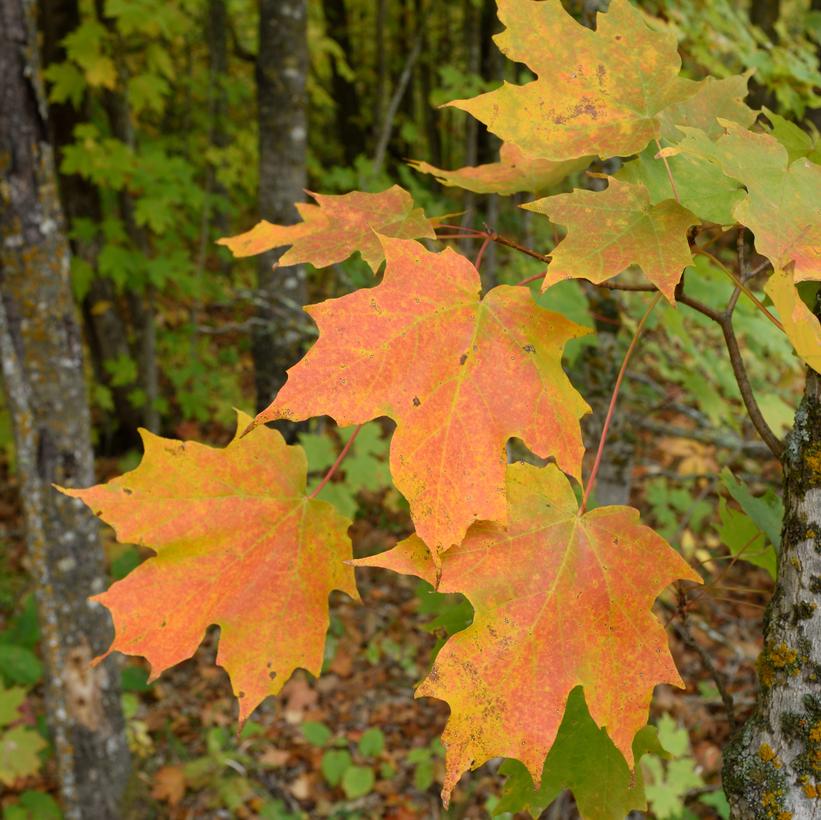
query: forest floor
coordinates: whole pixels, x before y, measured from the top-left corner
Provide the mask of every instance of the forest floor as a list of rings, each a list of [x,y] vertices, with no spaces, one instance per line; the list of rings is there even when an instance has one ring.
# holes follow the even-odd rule
[[[439,796],[444,765],[439,737],[449,714],[445,703],[432,699],[413,700],[413,689],[429,668],[432,652],[445,630],[429,626],[434,618],[464,617],[464,610],[414,579],[375,569],[357,570],[362,605],[337,592],[331,596],[332,616],[324,673],[318,680],[300,670],[277,697],[266,700],[237,735],[236,706],[226,674],[214,664],[218,632],[213,628],[194,658],[167,672],[149,686],[142,659],[125,658],[123,669],[124,699],[135,772],[130,798],[131,818],[280,818],[315,817],[358,818],[488,818],[504,783],[496,760],[465,776],[455,790],[449,812],[443,812]],[[718,817],[725,813],[719,804],[709,806],[700,799],[715,792],[720,777],[721,749],[731,731],[715,677],[735,698],[736,719],[742,722],[752,707],[755,689],[754,663],[761,647],[761,622],[771,583],[766,573],[747,564],[723,561],[706,588],[690,588],[687,604],[671,589],[656,604],[657,615],[669,626],[671,648],[687,688],[657,687],[651,716],[655,721],[666,715],[688,731],[690,747],[679,748],[680,766],[657,770],[657,817]],[[5,536],[0,634],[12,624],[28,591],[20,517],[12,479],[0,483],[0,537]],[[355,555],[369,555],[390,547],[411,528],[405,513],[385,513],[376,494],[362,499],[364,512],[352,529]],[[19,780],[0,797],[0,805],[9,807],[26,791],[57,793],[53,760],[46,757],[39,773]],[[23,720],[35,726],[44,714],[41,680],[30,683]],[[566,798],[551,817],[575,817],[572,802]],[[103,534],[110,557],[117,559],[118,549],[108,531]],[[99,464],[103,479],[119,471],[114,463]]]

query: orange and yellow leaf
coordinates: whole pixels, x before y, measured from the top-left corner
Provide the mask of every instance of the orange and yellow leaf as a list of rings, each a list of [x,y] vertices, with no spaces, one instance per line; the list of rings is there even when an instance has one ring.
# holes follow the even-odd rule
[[[602,157],[624,156],[639,152],[660,133],[658,114],[668,106],[683,101],[697,90],[699,84],[679,77],[680,63],[675,35],[651,29],[642,13],[627,0],[613,0],[607,13],[599,14],[595,31],[582,26],[564,11],[560,0],[499,0],[499,19],[507,29],[494,38],[502,52],[513,61],[526,63],[539,78],[523,86],[509,84],[471,99],[454,101],[449,104],[472,114],[506,142],[512,142],[529,155],[559,161],[594,155]]]
[[[634,736],[647,720],[653,689],[659,683],[683,685],[668,649],[664,628],[650,610],[657,595],[676,578],[699,582],[700,578],[660,536],[640,523],[637,510],[627,507],[604,507],[582,514],[568,479],[552,464],[543,469],[520,463],[507,467],[508,526],[485,522],[474,525],[463,542],[443,556],[438,591],[464,593],[475,609],[473,625],[451,637],[440,651],[432,669],[415,694],[446,700],[452,712],[443,736],[448,755],[443,793],[445,801],[462,773],[498,756],[521,760],[538,784],[546,757],[556,737],[571,690],[581,684],[592,720],[604,729],[632,768]],[[419,538],[413,535],[388,552],[354,562],[357,566],[379,566],[435,581],[435,568]]]
[[[286,245],[292,246],[278,261],[283,266],[305,263],[321,268],[343,261],[357,251],[375,272],[385,258],[377,234],[400,238],[436,238],[433,227],[420,208],[415,208],[410,194],[396,185],[380,193],[352,192],[342,195],[311,194],[318,204],[297,203],[296,207],[303,221],[292,225],[277,225],[263,220],[248,232],[232,237],[221,239],[217,243],[227,246],[237,257],[259,254]]]
[[[584,450],[578,420],[590,409],[562,371],[561,360],[564,343],[590,331],[536,305],[527,288],[497,286],[480,300],[480,277],[473,264],[450,249],[434,254],[412,240],[383,239],[388,264],[381,285],[306,308],[319,327],[319,338],[300,363],[288,371],[288,380],[271,405],[257,417],[257,423],[282,418],[297,420],[329,414],[343,427],[386,415],[398,422],[391,445],[390,466],[395,485],[408,499],[417,533],[436,555],[459,543],[473,520],[505,520],[507,510],[505,499],[505,443],[516,436],[541,457],[554,457],[561,468],[578,479]]]
[[[522,206],[527,209],[548,216],[552,222],[567,226],[567,235],[554,250],[543,285],[543,290],[560,281],[573,278],[585,278],[597,284],[618,275],[632,264],[637,264],[672,304],[675,300],[674,292],[684,268],[692,263],[687,236],[689,228],[700,221],[690,212],[671,199],[652,205],[648,191],[643,185],[635,185],[610,178],[608,188],[600,192],[581,190],[542,199]]]
[[[159,437],[142,430],[145,457],[136,469],[103,485],[62,491],[84,501],[92,511],[113,527],[120,541],[147,546],[157,553],[95,599],[111,610],[116,634],[110,650],[145,657],[151,665],[153,677],[193,655],[211,623],[221,627],[218,662],[229,674],[243,721],[266,696],[277,694],[297,667],[319,675],[328,623],[328,594],[337,588],[358,599],[352,568],[342,563],[352,556],[347,530],[351,522],[337,513],[333,505],[305,496],[307,461],[301,447],[287,446],[279,432],[263,427],[221,449]],[[251,417],[239,414],[238,429],[246,428]]]

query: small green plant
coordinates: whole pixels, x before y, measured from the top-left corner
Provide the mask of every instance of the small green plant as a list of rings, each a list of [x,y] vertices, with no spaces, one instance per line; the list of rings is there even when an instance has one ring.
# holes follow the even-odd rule
[[[687,809],[685,804],[689,791],[702,789],[705,785],[693,757],[687,730],[677,724],[668,713],[659,719],[657,726],[659,741],[670,758],[664,759],[659,755],[649,754],[642,759],[641,764],[645,780],[645,791],[650,808],[657,820],[688,820],[697,816]],[[719,790],[698,795],[697,801],[713,808],[717,817],[729,818],[729,807],[723,792]]]
[[[371,792],[376,781],[376,768],[383,777],[392,775],[392,770],[384,764],[378,766],[377,761],[384,751],[385,741],[384,735],[380,729],[372,727],[365,731],[354,747],[346,738],[334,738],[330,729],[322,722],[305,722],[301,728],[303,736],[312,746],[325,749],[322,756],[320,766],[323,776],[329,787],[341,789],[347,799],[352,800],[365,796]]]
[[[416,747],[410,750],[405,760],[414,767],[413,783],[415,788],[420,791],[427,791],[435,781],[437,761],[444,758],[444,748],[439,739],[435,738],[428,746]]]

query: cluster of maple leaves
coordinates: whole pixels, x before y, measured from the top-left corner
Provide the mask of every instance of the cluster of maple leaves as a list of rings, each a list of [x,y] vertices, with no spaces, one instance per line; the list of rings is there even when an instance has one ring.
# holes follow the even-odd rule
[[[444,592],[462,592],[476,611],[472,625],[449,639],[416,693],[448,702],[446,800],[462,773],[496,756],[520,760],[536,783],[572,788],[585,816],[606,816],[601,789],[609,790],[609,813],[643,807],[631,775],[654,686],[662,681],[681,685],[661,625],[650,610],[656,596],[675,579],[701,580],[685,561],[629,507],[583,508],[569,479],[582,483],[583,444],[578,420],[590,409],[561,369],[564,344],[589,331],[536,304],[528,287],[498,286],[483,295],[476,266],[450,248],[434,253],[418,240],[435,240],[435,224],[397,186],[378,194],[314,195],[317,204],[298,204],[303,221],[290,227],[261,222],[247,234],[222,240],[238,256],[290,245],[281,264],[331,265],[358,251],[376,274],[386,263],[380,284],[306,308],[320,335],[269,407],[254,420],[239,414],[237,436],[224,450],[143,434],[146,454],[137,470],[88,490],[67,490],[115,528],[119,540],[150,546],[155,556],[96,598],[112,612],[117,635],[110,649],[146,657],[155,676],[193,654],[210,623],[221,627],[218,663],[228,671],[243,720],[266,696],[278,693],[295,668],[320,673],[331,589],[357,597],[353,566],[376,566],[425,578]],[[821,328],[796,291],[796,282],[821,279],[821,218],[817,196],[821,170],[793,132],[753,130],[756,114],[744,104],[747,76],[697,82],[682,77],[674,37],[624,0],[614,0],[593,31],[576,23],[556,0],[497,0],[504,31],[495,39],[508,58],[530,65],[538,79],[451,103],[478,118],[503,140],[499,163],[450,171],[414,164],[444,182],[478,192],[539,194],[598,158],[627,158],[602,192],[575,190],[524,205],[567,229],[547,268],[542,288],[571,277],[602,283],[634,264],[671,304],[702,224],[745,225],[775,269],[765,287],[799,356],[821,371]],[[386,553],[353,562],[347,520],[328,504],[306,494],[306,455],[262,423],[279,419],[304,420],[325,414],[344,427],[388,415],[397,422],[389,456],[392,479],[409,503],[416,533]],[[617,758],[608,778],[584,778],[557,753],[583,755],[578,743],[608,742]],[[505,444],[517,436],[538,456],[555,461],[544,468],[507,463]]]

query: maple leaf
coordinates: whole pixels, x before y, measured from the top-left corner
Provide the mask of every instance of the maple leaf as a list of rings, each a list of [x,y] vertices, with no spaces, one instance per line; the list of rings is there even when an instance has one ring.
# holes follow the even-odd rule
[[[608,188],[599,192],[578,189],[569,194],[561,194],[525,204],[523,208],[548,216],[550,220],[568,227],[568,234],[555,248],[542,286],[543,290],[560,281],[573,278],[585,278],[597,284],[615,276],[634,263],[639,265],[649,280],[656,285],[671,303],[675,301],[674,291],[685,267],[693,264],[686,233],[698,220],[693,214],[671,199],[652,205],[646,188],[610,178]]]
[[[642,811],[648,808],[640,766],[631,771],[622,755],[615,747],[604,729],[599,728],[589,715],[581,687],[576,687],[569,695],[564,716],[555,740],[545,761],[540,784],[535,786],[526,767],[517,760],[505,760],[498,771],[507,777],[496,812],[514,812],[527,810],[533,817],[538,817],[559,794],[567,788],[572,791],[580,815],[587,820],[621,820],[634,810]],[[639,761],[644,754],[665,755],[654,726],[645,726],[637,733],[632,745],[634,760]]]
[[[700,158],[682,154],[667,158],[665,168],[665,160],[658,156],[658,147],[651,143],[635,159],[626,163],[616,174],[616,179],[644,185],[648,190],[652,204],[678,198],[680,204],[704,220],[728,226],[734,222],[733,209],[743,198],[746,193],[739,182],[723,175],[716,175],[713,164]],[[754,122],[757,113],[744,104],[749,74],[744,74],[718,80],[709,77],[699,83],[697,92],[685,101],[669,107],[659,114],[661,146],[676,145],[684,136],[677,126],[682,125],[702,129],[712,141],[724,133],[718,118],[735,121],[746,128]],[[670,181],[671,175],[675,184],[675,192]]]
[[[655,31],[648,26],[642,13],[626,0],[613,0],[606,14],[598,14],[596,31],[583,27],[564,11],[560,0],[499,0],[499,18],[507,29],[494,38],[502,52],[513,61],[526,63],[539,77],[522,87],[505,83],[502,87],[474,98],[448,103],[472,114],[503,140],[513,142],[529,155],[560,161],[589,155],[624,156],[640,151],[659,134],[658,112],[696,92],[698,83],[678,77],[681,64],[674,34]]]
[[[276,695],[297,667],[319,675],[328,623],[328,594],[338,588],[359,599],[351,569],[341,563],[352,556],[347,530],[350,523],[328,503],[305,496],[307,462],[301,447],[287,446],[279,432],[262,427],[244,438],[235,437],[224,449],[159,437],[141,430],[145,454],[138,468],[105,484],[82,490],[61,490],[81,500],[115,529],[119,541],[145,545],[158,553],[95,598],[112,612],[116,635],[110,650],[145,657],[152,666],[151,678],[194,654],[209,624],[219,624],[221,633],[217,662],[227,670],[240,703],[240,720],[244,720],[267,695]],[[246,428],[252,419],[238,412],[238,429]]]
[[[702,130],[680,126],[685,137],[679,145],[664,149],[665,155],[672,156],[682,153],[698,157],[719,167],[724,174],[742,183],[748,192],[733,209],[734,218],[753,231],[757,251],[769,258],[775,268],[784,268],[793,263],[795,282],[821,278],[821,206],[818,193],[821,188],[821,167],[802,157],[790,163],[787,149],[774,137],[768,134],[752,132],[729,120],[719,119],[726,133],[713,143]]]
[[[41,767],[40,753],[47,748],[47,743],[36,730],[26,726],[17,726],[0,734],[0,783],[10,787],[14,784],[17,779],[27,777],[36,773]]]
[[[700,581],[699,577],[659,535],[639,523],[637,510],[620,506],[602,507],[581,515],[571,484],[553,464],[541,469],[520,462],[507,468],[508,527],[491,522],[475,523],[462,543],[443,556],[438,592],[462,592],[476,610],[472,625],[451,637],[440,651],[429,676],[417,687],[416,696],[433,696],[449,703],[451,714],[442,739],[448,749],[443,794],[445,802],[462,773],[498,756],[520,759],[537,783],[560,726],[570,692],[581,684],[592,720],[605,729],[632,769],[634,736],[645,723],[654,686],[662,682],[683,686],[670,655],[663,626],[650,611],[655,597],[676,578]],[[435,581],[434,565],[418,537],[413,535],[386,553],[353,562],[356,566],[377,566]]]
[[[352,192],[342,195],[310,194],[318,204],[299,203],[295,205],[304,222],[291,225],[276,225],[263,220],[248,232],[232,237],[220,239],[218,243],[226,246],[238,257],[260,254],[280,246],[293,245],[279,260],[279,265],[286,266],[307,262],[319,268],[343,261],[357,251],[375,272],[384,260],[381,244],[375,232],[396,238],[436,238],[433,227],[420,208],[415,208],[411,195],[396,184],[381,193]]]
[[[409,161],[410,165],[420,172],[433,175],[439,183],[449,187],[455,186],[477,193],[492,193],[508,195],[523,191],[539,193],[548,190],[574,172],[587,167],[593,157],[584,157],[560,162],[528,156],[513,143],[505,143],[500,147],[500,161],[477,166],[469,166],[450,171],[441,169],[422,161]]]
[[[480,302],[480,276],[471,262],[450,249],[435,254],[413,241],[383,238],[387,264],[382,284],[305,308],[319,327],[319,339],[299,363],[288,371],[288,379],[271,405],[257,417],[256,423],[282,418],[295,420],[330,414],[341,427],[388,415],[398,423],[390,447],[390,465],[395,487],[407,497],[417,532],[436,555],[461,541],[469,525],[476,519],[504,520],[507,510],[505,499],[505,443],[516,436],[542,458],[553,456],[561,468],[578,479],[584,450],[578,419],[590,410],[561,369],[563,344],[590,331],[536,305],[526,288],[507,286],[494,287]]]
[[[781,269],[775,269],[765,285],[764,289],[778,311],[784,330],[798,355],[815,371],[821,373],[821,324],[801,298],[796,287],[793,274]]]

